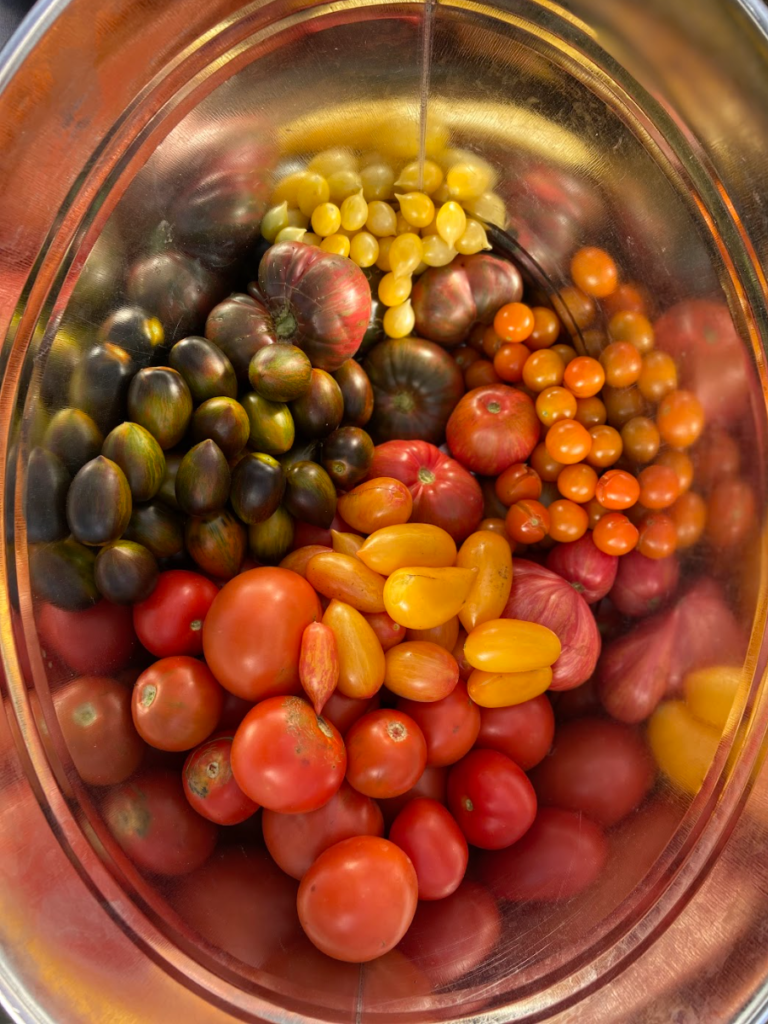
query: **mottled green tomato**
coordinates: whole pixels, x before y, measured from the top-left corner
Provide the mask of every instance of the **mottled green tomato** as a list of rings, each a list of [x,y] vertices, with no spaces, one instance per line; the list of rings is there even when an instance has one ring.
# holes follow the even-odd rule
[[[321,442],[315,439],[311,440],[299,439],[291,448],[289,451],[280,456],[279,460],[284,472],[299,462],[310,461],[320,461],[319,457]]]
[[[105,440],[102,449],[102,454],[120,466],[128,480],[133,500],[138,502],[147,501],[154,497],[162,484],[166,468],[163,450],[151,433],[139,424],[128,422],[124,422],[113,429]]]
[[[50,451],[37,446],[31,452],[28,460],[25,493],[25,513],[28,543],[50,542],[63,539],[69,534],[66,516],[66,499],[71,480],[71,476],[59,458]]]
[[[312,462],[298,462],[286,472],[286,487],[284,503],[288,511],[298,520],[323,529],[329,528],[335,516],[337,499],[336,490],[327,472],[320,466]]]
[[[334,431],[340,424],[344,411],[344,403],[341,389],[330,373],[319,369],[312,369],[311,374],[310,386],[300,398],[292,402],[290,406],[296,429],[300,436],[308,438],[322,438]]]
[[[185,539],[187,550],[196,563],[204,572],[221,579],[230,579],[238,573],[245,554],[246,544],[246,532],[244,526],[229,512],[225,510],[200,517],[193,517],[188,520],[185,529]]]
[[[153,554],[144,546],[133,541],[121,540],[101,549],[96,559],[94,575],[97,588],[104,597],[116,604],[132,604],[145,600],[155,588],[159,573],[157,562]]]
[[[322,455],[322,465],[337,488],[344,490],[349,490],[365,479],[373,459],[374,451],[373,441],[362,428],[351,426],[344,426],[335,431],[323,442]]]
[[[284,557],[290,549],[294,539],[294,526],[293,519],[284,506],[279,506],[269,518],[262,522],[250,526],[248,532],[248,542],[251,555],[258,562],[265,565],[277,565]]]
[[[349,359],[333,375],[341,390],[344,404],[343,421],[345,425],[364,427],[372,415],[374,403],[373,389],[366,373],[362,366],[355,359]]]
[[[139,367],[148,365],[157,351],[163,344],[165,336],[162,325],[157,317],[149,316],[145,310],[138,306],[125,306],[116,310],[108,316],[99,329],[99,341],[103,343],[112,343],[122,348],[130,354]]]
[[[226,458],[214,441],[208,439],[192,447],[183,458],[176,476],[176,497],[182,511],[193,516],[201,516],[222,509],[229,496],[231,474]]]
[[[232,398],[226,397],[214,397],[203,402],[193,414],[192,423],[192,438],[196,443],[210,438],[217,444],[227,459],[231,459],[242,451],[248,442],[250,431],[250,423],[247,413],[241,404]]]
[[[95,552],[71,538],[61,541],[33,546],[30,550],[30,573],[33,590],[36,596],[58,607],[72,611],[86,609],[99,601],[100,595],[94,579]]]
[[[94,420],[79,408],[65,408],[58,411],[52,418],[45,432],[42,443],[44,447],[58,457],[69,473],[73,475],[87,462],[94,458],[100,453],[103,441],[103,436]]]
[[[155,501],[144,505],[135,506],[124,537],[143,545],[158,559],[171,558],[181,553],[184,547],[183,521],[178,514],[159,501]]]
[[[242,397],[242,404],[246,411],[250,424],[249,444],[255,450],[265,452],[272,455],[281,455],[292,447],[295,436],[295,426],[290,410],[286,404],[273,402],[263,398],[254,392],[250,392]]]
[[[237,398],[237,378],[231,362],[225,353],[216,345],[204,337],[190,336],[176,343],[171,350],[168,357],[169,365],[180,373],[185,380],[195,402],[201,403],[213,398],[220,397]]]
[[[118,423],[125,419],[126,399],[136,366],[130,354],[119,346],[110,343],[102,345],[97,345],[88,350],[77,364],[69,383],[69,404],[84,411],[94,420],[101,431],[105,433]]]
[[[289,402],[301,397],[309,388],[312,371],[312,366],[308,356],[300,348],[287,344],[279,344],[265,347],[254,355],[249,366],[249,380],[254,390],[263,397],[272,401]]]
[[[206,337],[221,349],[230,361],[240,382],[248,384],[248,371],[251,359],[263,347],[277,342],[272,319],[262,304],[257,302],[249,295],[236,293],[223,300],[209,313],[205,330]]]
[[[141,370],[133,377],[128,393],[128,409],[131,420],[145,427],[157,440],[161,448],[168,449],[180,442],[186,432],[192,413],[192,397],[184,378],[175,370],[169,367],[149,367]]]
[[[285,488],[285,480],[283,470],[279,462],[266,453],[251,453],[244,456],[237,464],[232,473],[230,500],[235,513],[245,523],[251,525],[263,522],[270,518],[278,507],[282,499]]]
[[[185,452],[180,449],[164,452],[166,465],[163,480],[155,498],[171,508],[179,510],[179,506],[176,498],[175,489],[175,482],[177,473]]]
[[[118,539],[126,529],[131,518],[132,504],[130,488],[125,475],[116,463],[102,456],[97,456],[78,471],[70,486],[67,497],[67,519],[72,535],[83,544],[98,546]]]

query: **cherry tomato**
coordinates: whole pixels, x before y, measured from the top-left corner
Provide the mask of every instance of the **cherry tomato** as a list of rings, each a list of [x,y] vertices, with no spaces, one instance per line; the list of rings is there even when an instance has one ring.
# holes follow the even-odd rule
[[[231,755],[232,770],[238,785],[253,800],[263,807],[285,813],[301,813],[314,810],[328,801],[341,786],[347,766],[347,758],[342,738],[337,729],[324,719],[318,718],[309,704],[299,697],[281,696],[267,699],[256,705],[246,716],[236,732]]]
[[[650,315],[651,305],[649,293],[645,287],[631,282],[621,282],[611,295],[602,300],[602,306],[606,316],[612,318],[621,313],[635,313]],[[632,340],[624,338],[623,340]]]
[[[643,517],[638,527],[639,533],[636,551],[648,558],[657,559],[666,558],[675,553],[677,546],[677,529],[674,521],[671,516],[660,513],[653,513]]]
[[[616,311],[611,315],[607,330],[612,340],[618,342],[630,342],[644,355],[651,352],[655,343],[655,335],[653,326],[644,313],[644,303],[638,292],[635,296],[629,296],[630,300],[637,304],[634,308],[630,306],[619,307],[613,306]]]
[[[593,298],[585,293],[577,287],[567,286],[561,290],[554,303],[556,311],[563,322],[568,325],[572,322],[581,330],[588,328],[594,319],[596,308]]]
[[[232,734],[220,733],[205,741],[188,755],[182,771],[182,780],[185,794],[191,805],[202,816],[220,825],[234,825],[246,820],[258,810],[258,805],[242,792],[234,778],[231,765]]]
[[[596,472],[591,466],[583,464],[567,465],[560,473],[557,480],[557,488],[563,497],[578,503],[586,503],[594,497],[598,478]]]
[[[559,356],[563,363],[565,368],[577,355],[575,348],[571,345],[563,343],[559,343],[551,346],[551,351]]]
[[[589,516],[586,510],[580,505],[571,500],[563,498],[552,502],[549,507],[550,520],[549,535],[553,540],[562,543],[567,543],[579,540],[587,531],[589,524]]]
[[[399,796],[414,786],[426,766],[427,748],[423,733],[411,717],[396,710],[382,709],[365,714],[352,726],[346,737],[348,763],[347,778],[350,784],[364,795],[379,799]]]
[[[485,354],[489,359],[493,360],[496,354],[505,343],[505,340],[497,334],[493,327],[486,327],[483,332],[482,349]]]
[[[411,925],[418,901],[418,883],[416,873],[407,855],[393,843],[379,837],[359,836],[338,843],[323,852],[306,873],[300,884],[297,903],[301,924],[309,939],[323,952],[337,959],[357,963],[373,960],[395,947]]]
[[[552,348],[533,351],[526,361],[523,368],[523,382],[531,391],[540,392],[548,388],[560,385],[563,379],[565,364],[562,357]]]
[[[464,381],[466,390],[470,391],[476,388],[494,384],[501,383],[503,379],[498,373],[495,368],[495,359],[493,362],[486,359],[478,359],[469,366],[464,372]]]
[[[599,298],[603,298],[615,291],[618,283],[618,272],[615,262],[608,253],[598,247],[584,247],[576,252],[572,258],[570,266],[571,276],[576,286],[587,295]]]
[[[700,400],[691,392],[677,389],[664,397],[658,407],[656,421],[661,438],[667,444],[675,448],[688,448],[697,441],[704,427],[704,413]]]
[[[454,360],[461,371],[465,371],[473,362],[477,361],[480,357],[479,353],[474,349],[468,346],[462,346],[452,351]]]
[[[469,853],[467,842],[460,828],[445,806],[437,801],[423,798],[417,798],[409,802],[395,819],[390,829],[389,838],[407,854],[415,869],[418,881],[418,895],[420,900],[436,900],[446,898],[458,888],[466,871]]]
[[[627,421],[621,428],[621,434],[623,453],[632,461],[644,464],[652,461],[657,455],[660,445],[660,436],[656,425],[648,417],[638,416]]]
[[[699,488],[708,491],[724,478],[736,476],[740,471],[741,456],[738,443],[724,428],[714,425],[709,427],[691,453],[692,465],[695,469],[695,478]],[[685,455],[682,451],[676,455]]]
[[[617,341],[610,344],[604,349],[600,356],[600,362],[604,371],[606,384],[613,388],[627,388],[637,383],[642,371],[643,361],[641,354],[634,345],[628,342]]]
[[[699,494],[693,491],[686,491],[668,511],[675,524],[677,536],[677,546],[679,550],[690,547],[697,543],[704,531],[707,520],[707,504]]]
[[[306,578],[306,571],[309,561],[313,558],[315,554],[332,551],[333,547],[320,544],[309,544],[296,548],[283,558],[279,567],[291,570]]]
[[[639,502],[646,508],[656,510],[668,508],[676,501],[680,493],[679,483],[677,475],[671,467],[660,465],[653,465],[647,467],[640,472],[638,479],[640,486]]]
[[[614,388],[607,385],[602,390],[601,396],[605,405],[608,423],[615,427],[620,428],[633,417],[643,416],[646,410],[645,400],[637,387],[633,386],[625,388]]]
[[[677,369],[674,359],[666,352],[658,350],[649,352],[643,357],[642,367],[638,381],[638,387],[644,398],[651,402],[658,403],[668,394],[675,390],[678,385]]]
[[[447,766],[458,761],[469,752],[476,740],[481,725],[481,713],[479,708],[468,696],[466,683],[462,680],[458,682],[452,693],[440,700],[429,703],[402,699],[398,700],[397,709],[411,717],[418,725],[424,736],[427,748],[427,766]]]
[[[264,839],[270,854],[281,869],[295,879],[301,880],[320,854],[342,840],[362,835],[384,836],[384,821],[381,810],[373,800],[360,793],[344,781],[340,789],[322,807],[306,813],[286,814],[270,810],[263,810],[262,823]]]
[[[532,307],[534,322],[533,329],[530,336],[527,340],[527,345],[531,350],[535,350],[549,347],[555,343],[561,331],[561,323],[556,313],[548,307]]]
[[[398,797],[378,801],[378,805],[381,809],[386,823],[390,825],[405,806],[412,800],[418,798],[428,798],[447,806],[447,784],[448,772],[447,768],[427,765],[414,786]]]
[[[384,652],[405,640],[407,630],[396,622],[385,612],[369,614],[364,616],[378,639]]]
[[[542,694],[520,704],[499,708],[483,708],[480,712],[480,728],[475,745],[479,748],[495,750],[509,757],[526,772],[540,762],[549,751],[554,736],[555,724],[552,706],[546,695]]]
[[[499,337],[507,342],[522,342],[529,338],[534,330],[535,322],[534,314],[530,307],[521,302],[513,302],[502,306],[495,315],[493,323],[494,330]]]
[[[160,574],[154,592],[146,599],[133,607],[133,622],[139,641],[156,657],[165,657],[173,655],[201,655],[203,650],[202,629],[204,620],[213,601],[219,592],[218,586],[202,574],[182,570],[170,570]]]
[[[543,539],[548,534],[550,525],[550,517],[548,509],[538,501],[533,500],[519,501],[510,507],[506,519],[506,529],[511,538],[516,542],[522,544],[533,544]]]
[[[531,352],[530,348],[523,344],[504,344],[496,353],[493,359],[493,367],[500,379],[507,383],[519,383],[523,378],[523,368]]]
[[[591,428],[605,423],[607,418],[607,411],[605,405],[600,398],[596,397],[577,399],[577,409],[574,419],[591,431]]]
[[[610,512],[601,517],[593,529],[593,539],[595,546],[606,554],[615,555],[624,555],[635,548],[639,534],[637,529],[626,516],[619,512]]]
[[[602,507],[613,511],[626,509],[632,507],[640,497],[640,485],[636,477],[624,470],[609,470],[599,478],[596,486],[595,497]]]
[[[133,626],[130,606],[117,605],[103,600],[91,608],[77,611],[68,611],[46,603],[42,604],[37,612],[36,623],[43,645],[48,646],[72,669],[79,674],[102,674],[114,672],[126,667],[130,662],[136,650],[136,636]]]
[[[602,365],[598,360],[588,356],[581,356],[571,361],[566,367],[563,380],[565,387],[569,389],[576,398],[589,398],[598,395],[605,381],[605,373]]]
[[[577,404],[576,399],[570,391],[563,387],[554,386],[547,388],[539,393],[536,399],[535,405],[537,416],[544,426],[548,427],[559,420],[574,418],[577,410]]]
[[[668,466],[674,470],[678,479],[678,483],[680,494],[685,493],[692,485],[695,471],[693,462],[686,452],[673,449],[668,449],[659,454],[655,461],[656,465]]]
[[[534,448],[529,460],[530,466],[538,475],[543,482],[555,482],[565,464],[552,457],[543,441]]]
[[[502,849],[519,840],[531,826],[536,815],[536,797],[532,786],[524,772],[509,758],[497,751],[476,749],[451,768],[448,781],[448,805],[469,843],[483,849]]]
[[[592,447],[586,459],[588,465],[599,468],[604,468],[614,465],[622,455],[623,449],[623,442],[621,434],[612,426],[602,424],[591,427],[589,431],[592,438]]]
[[[197,746],[211,734],[217,726],[223,706],[223,691],[206,665],[199,660],[186,656],[174,656],[157,661],[140,675],[134,686],[132,697],[132,716],[137,730],[144,740],[157,749],[169,751],[185,751]]]
[[[570,465],[581,461],[587,458],[590,452],[592,444],[592,437],[586,428],[574,420],[565,419],[554,423],[547,432],[545,439],[545,444],[548,452],[552,458],[563,464]]]
[[[378,697],[360,699],[346,696],[337,689],[328,700],[323,710],[323,718],[335,726],[343,737],[354,723],[367,712],[378,708]]]
[[[509,467],[497,477],[495,484],[495,491],[500,501],[508,507],[519,501],[527,499],[538,499],[542,489],[542,482],[537,472],[524,463],[516,463]]]
[[[269,696],[300,692],[299,661],[301,638],[307,625],[322,618],[322,610],[316,594],[308,582],[295,572],[281,568],[263,567],[244,572],[227,583],[217,595],[206,617],[203,630],[203,647],[209,667],[221,684],[229,691],[248,700],[256,701]]]
[[[413,498],[410,490],[402,481],[391,477],[376,477],[362,483],[342,496],[337,503],[339,512],[354,530],[367,534],[384,527],[404,523],[409,520],[413,506]]]
[[[731,548],[741,543],[757,525],[757,507],[754,491],[747,481],[735,477],[724,479],[713,488],[708,503],[706,532],[708,537],[715,545],[725,548]]]

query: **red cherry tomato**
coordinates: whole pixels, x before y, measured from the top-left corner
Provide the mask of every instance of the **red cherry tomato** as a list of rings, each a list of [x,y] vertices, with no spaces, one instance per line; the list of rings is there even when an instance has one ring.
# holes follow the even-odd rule
[[[190,750],[208,737],[218,725],[223,704],[223,692],[205,663],[185,655],[158,660],[140,675],[134,686],[132,697],[132,711],[134,723],[139,733],[146,742],[160,750],[173,751]]]
[[[420,900],[436,900],[445,898],[457,889],[465,874],[469,855],[467,842],[455,820],[444,805],[434,800],[419,798],[409,802],[399,814],[391,826],[389,838],[407,854],[414,866],[418,881],[418,895]]]
[[[219,587],[204,575],[184,570],[170,570],[159,575],[157,585],[149,598],[133,606],[133,623],[138,637],[144,647],[157,657],[165,657],[173,655],[199,656],[203,651],[202,629],[204,620],[213,601],[219,592]]]
[[[130,607],[102,601],[90,608],[78,611],[68,611],[49,604],[41,604],[36,616],[37,628],[44,646],[48,645],[58,655],[78,674],[108,674],[126,667],[134,656],[137,646]]]
[[[473,750],[450,770],[448,782],[448,805],[469,843],[483,849],[502,849],[517,841],[530,827],[536,815],[536,796],[532,786],[525,774],[510,758],[494,750]]]
[[[476,744],[478,748],[497,750],[510,758],[526,772],[541,761],[550,749],[555,729],[554,715],[551,704],[546,695],[542,694],[532,699],[509,707],[480,709],[481,722]]]
[[[405,640],[406,634],[405,628],[398,624],[385,612],[369,613],[364,616],[374,631],[385,652]]]
[[[263,835],[268,850],[279,867],[294,879],[301,880],[320,854],[342,840],[362,835],[384,836],[384,822],[381,810],[375,802],[357,791],[345,781],[328,802],[316,810],[301,814],[286,814],[264,809],[262,816]]]
[[[378,709],[379,696],[364,699],[348,697],[336,690],[328,700],[323,710],[323,718],[334,725],[343,737],[359,718],[366,713]]]
[[[397,797],[383,800],[378,802],[384,816],[385,824],[390,825],[405,806],[412,800],[420,797],[434,800],[444,805],[447,805],[447,784],[448,772],[446,768],[429,766],[428,765],[413,787]]]
[[[353,725],[346,737],[348,763],[347,778],[351,785],[360,792],[377,799],[395,797],[405,793],[417,782],[426,765],[427,747],[423,733],[411,717],[396,710],[382,709],[366,714]]]
[[[189,754],[183,767],[182,778],[185,794],[191,805],[202,816],[218,824],[225,825],[237,824],[251,817],[258,809],[258,805],[244,794],[234,779],[231,766],[231,751],[233,738],[231,734],[221,733],[208,739]]]
[[[307,872],[300,885],[297,902],[300,921],[308,937],[323,952],[339,960],[356,963],[371,961],[394,948],[406,932],[413,918],[418,900],[418,884],[415,870],[406,854],[393,843],[378,837],[360,836],[337,843],[322,853]]]
[[[460,760],[473,747],[480,728],[480,709],[468,696],[466,684],[461,680],[446,698],[432,702],[422,702],[398,699],[397,708],[411,717],[417,724],[424,735],[427,746],[427,764],[433,766],[446,766]]]
[[[248,713],[235,733],[231,756],[232,770],[238,784],[249,797],[263,807],[285,813],[301,813],[314,810],[326,803],[342,785],[347,764],[344,742],[335,727],[316,715],[310,704],[298,696],[271,697],[258,704]]]

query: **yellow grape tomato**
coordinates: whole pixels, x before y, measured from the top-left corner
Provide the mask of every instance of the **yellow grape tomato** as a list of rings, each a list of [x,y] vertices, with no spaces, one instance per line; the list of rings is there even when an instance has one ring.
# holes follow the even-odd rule
[[[430,629],[443,624],[457,614],[469,593],[475,573],[470,570],[458,568],[436,568],[411,566],[397,569],[387,580],[384,589],[384,601],[386,610],[393,620],[409,629]]]
[[[530,700],[543,693],[548,689],[552,679],[552,669],[547,667],[526,671],[506,673],[486,672],[476,669],[471,674],[467,684],[469,697],[481,707],[495,708],[512,706]]]
[[[477,626],[469,634],[465,643],[465,656],[471,666],[484,671],[507,673],[528,671],[553,665],[561,653],[561,643],[556,634],[548,628],[537,623],[512,619],[494,619]]]
[[[471,535],[464,542],[458,554],[456,565],[463,568],[478,570],[466,602],[459,613],[459,619],[468,633],[481,623],[500,617],[508,601],[511,589],[513,572],[511,546],[504,536],[483,529]]]
[[[652,753],[659,767],[675,786],[689,794],[698,792],[715,755],[721,734],[720,730],[696,719],[683,701],[674,700],[661,703],[653,713],[648,723],[647,736]]]
[[[358,551],[358,556],[370,569],[387,576],[401,568],[411,565],[438,568],[454,566],[457,550],[453,538],[442,528],[430,524],[406,523],[382,528],[370,534]]]
[[[688,673],[683,680],[683,688],[689,710],[698,719],[722,730],[725,726],[739,688],[747,679],[742,667],[728,666],[713,666]]]

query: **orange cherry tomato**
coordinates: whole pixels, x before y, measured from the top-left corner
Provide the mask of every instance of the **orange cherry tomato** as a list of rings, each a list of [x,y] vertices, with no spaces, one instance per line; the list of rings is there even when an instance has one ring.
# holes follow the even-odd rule
[[[383,576],[373,571],[357,557],[333,551],[318,554],[308,563],[305,577],[317,592],[328,598],[341,601],[364,613],[376,613],[384,611],[383,593],[385,580]]]
[[[399,480],[387,477],[379,477],[364,482],[339,498],[337,506],[339,515],[355,530],[367,534],[386,526],[407,523],[412,511],[413,501],[409,488]]]
[[[612,342],[603,351],[599,357],[605,374],[605,383],[612,387],[619,388],[629,387],[637,382],[641,374],[643,363],[642,356],[634,345],[629,342]]]
[[[322,545],[307,545],[290,552],[280,563],[280,567],[291,570],[306,578],[306,570],[309,562],[317,553],[327,553],[332,551],[332,548]]]
[[[568,465],[562,470],[557,480],[557,486],[560,493],[566,499],[581,504],[588,502],[594,497],[598,478],[596,471],[591,466],[583,464]]]
[[[724,478],[737,475],[740,469],[741,457],[738,442],[723,428],[711,425],[691,453],[691,461],[695,469],[695,478],[699,488],[708,491]],[[680,452],[676,454],[685,455]]]
[[[372,627],[361,613],[348,604],[332,599],[324,614],[322,622],[332,630],[337,644],[339,668],[338,690],[345,696],[356,698],[370,698],[382,687],[385,673],[385,659],[381,644]]]
[[[634,309],[627,307],[613,313],[609,319],[608,332],[613,341],[630,342],[636,347],[641,354],[646,354],[653,349],[655,342],[655,333],[652,324],[644,314],[642,309]]]
[[[679,498],[680,490],[677,475],[671,467],[660,465],[653,465],[647,467],[640,472],[638,479],[640,486],[639,502],[647,509],[659,510],[670,507]]]
[[[523,368],[530,354],[530,349],[525,345],[518,343],[516,344],[504,344],[496,353],[493,359],[494,369],[502,381],[509,383],[517,383],[523,380]]]
[[[632,282],[624,282],[619,284],[614,292],[609,296],[602,300],[602,308],[607,317],[612,318],[619,313],[633,312],[648,315],[650,308],[650,302],[647,289]]]
[[[606,408],[607,420],[611,425],[620,428],[631,419],[643,415],[646,409],[645,401],[638,388],[634,386],[626,388],[613,388],[607,385],[603,389],[601,396]]]
[[[525,499],[539,499],[542,489],[542,480],[534,469],[523,463],[516,463],[504,470],[497,478],[495,484],[496,495],[504,505],[509,506]]]
[[[594,531],[594,528],[601,518],[609,512],[595,497],[587,503],[586,508],[589,520],[589,529]]]
[[[588,465],[600,468],[606,468],[615,464],[621,456],[623,451],[623,442],[621,434],[613,427],[605,424],[601,424],[590,428],[590,434],[592,438],[592,447],[586,459]]]
[[[658,407],[656,421],[662,440],[673,448],[689,448],[700,436],[704,426],[704,411],[696,395],[688,391],[676,390],[665,396]]]
[[[493,360],[496,354],[499,350],[505,344],[505,340],[497,334],[493,327],[486,327],[483,333],[482,347],[484,352],[488,359]]]
[[[545,443],[547,450],[553,459],[567,465],[573,464],[581,461],[589,455],[592,444],[592,438],[588,430],[574,420],[564,419],[555,423],[549,429],[545,438]]]
[[[508,342],[522,342],[529,338],[535,326],[534,315],[530,307],[521,302],[513,302],[502,306],[495,315],[493,325],[495,332],[503,339]]]
[[[463,373],[473,362],[477,361],[480,357],[479,353],[474,349],[466,344],[452,351],[452,355],[455,363]]]
[[[576,399],[570,391],[562,387],[554,386],[546,389],[538,394],[535,404],[536,412],[539,419],[545,426],[549,426],[561,419],[574,417],[577,409]]]
[[[559,343],[552,346],[550,351],[559,355],[565,368],[577,357],[577,353],[574,347],[571,345],[563,343]]]
[[[526,500],[518,502],[511,506],[507,514],[506,523],[506,528],[509,535],[515,542],[522,544],[532,544],[540,541],[549,534],[550,518],[547,508],[538,501],[534,500]]]
[[[476,388],[492,384],[496,384],[501,382],[501,378],[494,368],[494,364],[490,360],[484,359],[479,359],[474,362],[465,370],[464,375],[465,386],[467,390],[472,390]]]
[[[561,323],[556,313],[548,307],[531,307],[534,319],[534,326],[530,336],[527,340],[528,349],[535,350],[549,347],[556,342],[561,330]]]
[[[564,385],[578,398],[590,398],[598,395],[605,381],[605,375],[602,365],[598,360],[588,356],[579,356],[568,363],[564,373]]]
[[[430,702],[443,699],[453,691],[459,679],[459,670],[457,662],[451,653],[439,645],[423,641],[407,641],[390,649],[385,656],[385,674],[384,685],[392,692],[405,699]]]
[[[607,411],[605,405],[600,398],[595,396],[590,398],[577,399],[577,410],[574,419],[588,429],[605,423],[607,418]]]
[[[644,516],[638,527],[639,533],[637,545],[638,552],[646,557],[654,559],[666,558],[674,554],[677,547],[677,531],[674,520],[670,516],[663,513],[652,513]]]
[[[452,653],[458,639],[460,627],[459,616],[455,616],[438,626],[427,630],[418,630],[410,629],[406,631],[406,640],[411,641],[424,641],[436,644]]]
[[[756,501],[753,489],[745,480],[735,477],[725,479],[715,485],[709,497],[706,530],[708,538],[718,547],[731,548],[743,542],[757,524]]]
[[[649,401],[657,403],[664,397],[676,389],[678,381],[676,364],[674,360],[668,353],[658,350],[654,350],[647,353],[643,358],[642,367],[638,381],[638,387],[642,395]]]
[[[467,660],[473,668],[488,672],[522,672],[551,666],[561,654],[561,642],[553,631],[537,623],[512,619],[496,619],[481,624],[468,634],[464,649]]]
[[[589,523],[589,516],[586,510],[580,505],[568,499],[563,498],[552,502],[549,507],[550,521],[549,535],[553,540],[563,543],[573,542],[579,539],[586,533]]]
[[[633,461],[644,464],[652,461],[658,453],[660,442],[659,432],[653,421],[645,417],[634,417],[623,425],[621,432],[624,454]]]
[[[564,374],[565,365],[560,355],[551,348],[532,352],[526,361],[523,368],[523,381],[530,390],[538,393],[548,388],[560,385]]]
[[[540,442],[533,451],[529,459],[529,463],[531,467],[538,475],[543,482],[555,482],[564,465],[564,464],[551,456],[544,442]]]
[[[584,247],[576,252],[572,258],[570,268],[572,278],[576,287],[587,295],[602,299],[615,291],[618,283],[618,270],[612,257],[602,249],[595,247]]]
[[[628,509],[638,501],[640,494],[640,485],[636,477],[626,471],[612,469],[603,474],[599,479],[596,486],[595,496],[598,502],[605,508],[612,511]]]
[[[440,625],[457,615],[468,595],[475,575],[471,570],[455,567],[445,568],[402,567],[389,576],[384,589],[385,609],[394,620],[409,629],[430,629]]]
[[[593,530],[592,535],[595,546],[606,554],[615,555],[623,555],[634,549],[637,543],[639,532],[637,528],[626,516],[619,512],[610,512],[600,518]]]
[[[669,509],[669,514],[674,521],[677,533],[677,546],[679,550],[690,547],[697,543],[703,534],[707,521],[707,505],[704,499],[695,491],[689,490],[680,496],[673,506]]]
[[[557,314],[568,328],[572,321],[581,331],[588,328],[594,319],[596,308],[593,298],[574,286],[567,286],[561,290],[554,303]]]
[[[656,465],[666,466],[673,469],[678,479],[680,494],[684,493],[691,487],[694,477],[694,465],[689,456],[683,451],[672,449],[668,449],[658,455],[655,461]]]
[[[458,615],[462,626],[469,632],[482,622],[501,617],[510,595],[513,575],[511,547],[505,539],[490,531],[479,531],[466,538],[457,555],[457,566],[476,571],[470,592]]]
[[[515,548],[514,542],[509,537],[506,530],[505,520],[500,518],[490,517],[482,520],[478,527],[478,531],[486,531],[494,533],[504,538],[510,545],[511,550],[514,552]]]

